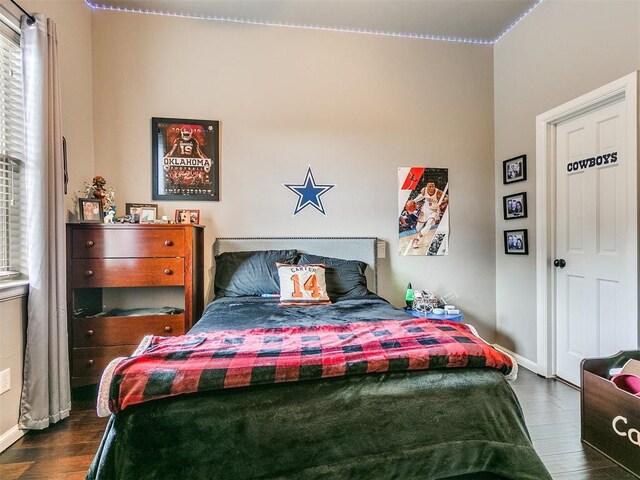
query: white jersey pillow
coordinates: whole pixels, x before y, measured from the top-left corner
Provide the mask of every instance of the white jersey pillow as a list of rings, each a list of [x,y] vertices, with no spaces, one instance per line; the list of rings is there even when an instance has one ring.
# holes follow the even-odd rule
[[[295,305],[322,305],[331,303],[327,293],[325,277],[325,266],[321,264],[295,265],[277,263],[280,286],[280,305],[284,306]]]

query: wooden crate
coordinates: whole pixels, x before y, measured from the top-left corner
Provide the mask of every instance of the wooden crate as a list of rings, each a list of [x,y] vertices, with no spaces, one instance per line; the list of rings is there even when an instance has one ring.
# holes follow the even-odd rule
[[[583,360],[581,371],[582,382],[581,397],[581,440],[596,449],[632,473],[640,478],[640,397],[618,389],[610,380],[609,371],[613,368],[620,368],[630,359],[640,360],[640,351],[623,351],[611,357],[587,359]]]

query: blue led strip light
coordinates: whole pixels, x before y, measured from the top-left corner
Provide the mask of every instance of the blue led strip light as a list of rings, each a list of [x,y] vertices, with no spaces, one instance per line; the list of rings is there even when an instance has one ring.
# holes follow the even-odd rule
[[[86,4],[93,9],[163,16],[243,24],[280,27],[362,34],[414,39],[485,45],[493,45],[517,24],[537,6],[544,0],[539,0],[501,33],[497,38],[492,40],[467,38],[448,36],[396,32],[378,31],[365,29],[338,27],[329,27],[317,25],[286,23],[282,22],[255,20],[240,18],[188,14],[177,12],[172,12],[112,6],[98,3],[90,0],[85,0]]]

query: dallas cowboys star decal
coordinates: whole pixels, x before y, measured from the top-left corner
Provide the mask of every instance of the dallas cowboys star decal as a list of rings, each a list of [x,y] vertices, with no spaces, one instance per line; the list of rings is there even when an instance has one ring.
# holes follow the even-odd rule
[[[324,215],[326,215],[322,201],[320,197],[336,185],[334,184],[318,184],[316,183],[310,166],[309,165],[303,184],[282,184],[297,195],[298,195],[298,200],[293,214],[294,216],[308,206],[312,206]]]

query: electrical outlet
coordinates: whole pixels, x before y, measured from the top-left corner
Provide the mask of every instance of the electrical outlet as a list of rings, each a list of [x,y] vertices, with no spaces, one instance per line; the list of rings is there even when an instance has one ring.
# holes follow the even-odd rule
[[[6,369],[1,372],[0,373],[0,394],[2,394],[9,390],[10,390],[11,386],[10,371],[10,369]]]
[[[380,258],[385,258],[386,256],[386,244],[384,240],[377,240],[376,247],[377,245],[377,257]]]

